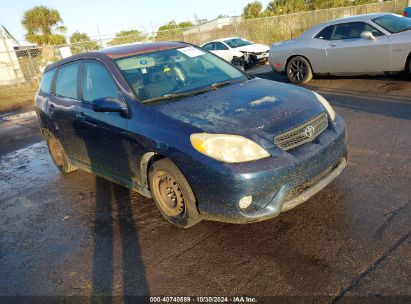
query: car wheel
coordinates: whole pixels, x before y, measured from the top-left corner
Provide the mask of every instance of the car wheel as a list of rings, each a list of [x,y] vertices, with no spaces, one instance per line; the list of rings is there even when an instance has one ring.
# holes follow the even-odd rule
[[[78,168],[72,165],[71,164],[65,152],[58,139],[52,134],[48,132],[46,135],[47,144],[49,151],[49,152],[54,163],[62,173],[68,173],[77,170]]]
[[[196,200],[189,184],[182,173],[172,161],[166,158],[164,158],[153,163],[150,168],[148,176],[151,193],[156,206],[167,221],[180,228],[187,228],[198,223],[201,219],[196,207]]]
[[[286,72],[290,82],[298,84],[302,84],[310,81],[313,77],[312,69],[311,68],[310,64],[306,58],[300,56],[296,56],[289,60],[286,67]]]

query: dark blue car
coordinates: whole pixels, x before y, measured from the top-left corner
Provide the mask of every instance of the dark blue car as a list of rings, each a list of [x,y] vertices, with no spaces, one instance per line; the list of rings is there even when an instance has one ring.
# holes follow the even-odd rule
[[[403,16],[411,18],[411,7],[407,7],[404,9]]]
[[[45,70],[40,89],[36,97],[36,107],[42,130],[54,162],[65,173],[81,168],[152,198],[164,217],[178,227],[189,227],[204,219],[236,223],[249,223],[271,218],[304,202],[338,176],[346,165],[347,150],[345,124],[323,97],[309,90],[285,84],[251,77],[213,54],[191,45],[175,42],[122,46],[74,56],[48,66]]]

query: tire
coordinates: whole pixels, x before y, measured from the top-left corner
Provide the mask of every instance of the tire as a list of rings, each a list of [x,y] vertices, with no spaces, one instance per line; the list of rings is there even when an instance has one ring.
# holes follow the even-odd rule
[[[407,73],[409,78],[411,78],[411,54],[410,54],[407,61],[405,70],[406,70]]]
[[[289,79],[291,83],[300,84],[306,83],[310,81],[313,77],[313,73],[309,61],[305,58],[301,56],[295,56],[289,60],[286,67],[286,71],[288,78]]]
[[[52,133],[46,131],[45,135],[50,155],[54,163],[59,170],[63,173],[67,173],[72,172],[78,169],[77,167],[73,166],[70,162],[68,157],[64,150],[59,141]]]
[[[149,170],[148,176],[151,193],[154,201],[157,207],[165,219],[172,224],[180,228],[187,228],[193,226],[202,220],[197,210],[195,197],[188,182],[182,173],[172,161],[166,158],[163,158],[153,163]]]

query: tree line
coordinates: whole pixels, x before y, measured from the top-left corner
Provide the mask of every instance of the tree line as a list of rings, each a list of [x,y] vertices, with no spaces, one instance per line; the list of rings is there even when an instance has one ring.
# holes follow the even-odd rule
[[[35,43],[40,46],[47,45],[63,45],[68,43],[65,34],[67,29],[63,24],[63,19],[58,11],[44,6],[38,6],[26,11],[21,22],[26,31],[25,39],[29,42]],[[250,19],[284,14],[318,9],[356,5],[375,2],[377,0],[273,0],[264,8],[260,1],[256,0],[247,4],[243,10],[242,17],[246,19]],[[183,40],[183,29],[194,26],[193,22],[187,21],[178,23],[171,21],[159,27],[157,32],[152,36],[156,41],[173,40]],[[100,42],[96,41],[91,41],[90,37],[85,33],[76,31],[68,38],[71,45],[72,52],[75,54],[95,50],[101,48]],[[143,41],[147,39],[147,35],[136,29],[131,29],[117,32],[114,38],[107,43],[111,46],[128,43]],[[224,15],[219,15],[218,18],[226,17]]]
[[[26,11],[21,22],[26,31],[25,38],[28,42],[34,43],[40,46],[49,45],[63,45],[68,43],[65,35],[67,29],[63,24],[63,20],[60,14],[57,10],[49,8],[45,6],[38,6]],[[91,40],[88,34],[82,32],[76,31],[68,38],[71,45],[72,52],[75,54],[95,50],[101,48],[100,42]],[[166,24],[161,26],[153,37],[157,40],[166,40],[181,35],[182,29],[194,26],[193,22],[187,21],[178,23],[171,21]],[[112,46],[117,45],[142,41],[146,40],[147,36],[137,29],[118,31],[113,38],[107,44]]]
[[[260,1],[256,0],[247,4],[243,10],[242,17],[246,19],[250,19],[274,16],[279,15],[299,12],[306,11],[329,8],[341,7],[371,3],[375,3],[377,0],[273,0],[269,2],[265,9]]]

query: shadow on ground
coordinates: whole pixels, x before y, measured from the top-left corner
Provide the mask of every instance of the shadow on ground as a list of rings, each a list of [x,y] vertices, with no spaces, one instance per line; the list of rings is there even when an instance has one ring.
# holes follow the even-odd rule
[[[147,296],[149,293],[145,267],[142,257],[142,253],[133,208],[131,202],[131,190],[96,176],[95,181],[95,196],[96,200],[94,230],[94,242],[92,258],[92,293],[93,303],[112,303],[112,296],[120,291],[125,296],[125,304],[134,300],[128,296]],[[101,168],[112,175],[116,174],[127,180],[131,180],[133,176],[126,147],[122,137],[118,136],[114,126],[112,131],[108,131],[102,126],[98,125],[90,129],[87,123],[79,125],[73,125],[74,129],[80,139],[79,144],[84,146],[77,150],[82,151],[87,155],[79,154],[80,159],[98,172]],[[122,271],[121,282],[114,282],[115,275],[114,271]],[[115,162],[117,171],[113,171],[107,165]],[[110,143],[112,153],[107,153],[107,143]],[[121,259],[114,257],[115,252],[121,255]],[[115,264],[115,260],[119,260],[120,266]],[[116,252],[115,247],[120,247]]]

